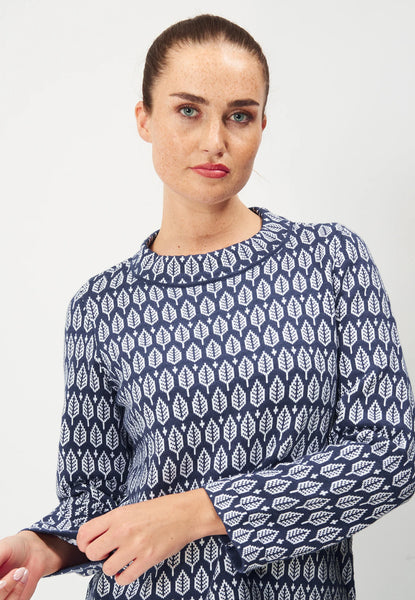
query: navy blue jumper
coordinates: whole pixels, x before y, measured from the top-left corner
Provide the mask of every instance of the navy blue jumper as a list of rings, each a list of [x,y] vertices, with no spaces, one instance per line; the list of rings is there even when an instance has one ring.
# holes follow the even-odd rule
[[[411,497],[414,491],[414,401],[390,304],[378,271],[363,240],[340,223],[304,224],[280,217],[265,208],[251,207],[263,220],[260,231],[248,239],[219,250],[197,255],[160,256],[149,248],[158,231],[146,238],[134,256],[89,279],[69,303],[65,338],[65,370],[66,390],[57,468],[59,507],[30,527],[33,531],[48,532],[74,543],[80,524],[115,507],[201,487],[206,490],[228,533],[195,540],[123,588],[103,573],[101,561],[61,570],[91,575],[87,599],[201,600],[351,600],[355,598],[351,536]]]

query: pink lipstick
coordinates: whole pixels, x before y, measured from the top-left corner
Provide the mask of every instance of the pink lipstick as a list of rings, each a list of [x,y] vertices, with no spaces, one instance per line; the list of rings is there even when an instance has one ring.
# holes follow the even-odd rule
[[[229,168],[224,165],[219,163],[217,164],[209,163],[198,165],[191,168],[196,172],[205,177],[212,178],[222,178],[226,176],[229,172]]]

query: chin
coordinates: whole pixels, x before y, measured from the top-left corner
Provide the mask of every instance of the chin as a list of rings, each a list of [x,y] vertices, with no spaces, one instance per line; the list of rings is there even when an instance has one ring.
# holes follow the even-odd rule
[[[236,195],[237,197],[237,192],[233,193],[216,195],[214,194],[200,194],[192,198],[192,202],[193,202],[205,205],[214,205],[218,204],[232,200]]]

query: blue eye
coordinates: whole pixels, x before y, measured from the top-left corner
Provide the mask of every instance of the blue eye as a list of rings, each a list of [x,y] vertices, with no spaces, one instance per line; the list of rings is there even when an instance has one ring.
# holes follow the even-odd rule
[[[196,109],[192,107],[188,106],[185,106],[181,108],[180,109],[181,114],[182,114],[187,117],[194,117],[196,112]]]
[[[233,121],[240,123],[246,122],[250,120],[250,116],[248,114],[241,112],[237,112],[230,116],[233,117],[234,117]]]

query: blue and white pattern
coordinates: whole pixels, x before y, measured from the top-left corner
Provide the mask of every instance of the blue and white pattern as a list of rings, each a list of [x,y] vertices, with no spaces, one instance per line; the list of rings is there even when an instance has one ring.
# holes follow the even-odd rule
[[[250,208],[262,218],[262,229],[248,240],[203,255],[159,256],[148,247],[159,231],[153,233],[142,243],[136,255],[90,279],[73,298],[68,309],[65,342],[66,403],[63,411],[57,477],[58,507],[29,529],[52,533],[74,543],[80,524],[117,506],[202,487],[206,490],[229,534],[198,539],[122,588],[102,572],[102,563],[91,563],[63,570],[91,575],[87,599],[194,600],[348,600],[355,598],[351,536],[411,497],[415,489],[414,401],[390,304],[378,271],[363,240],[343,225],[294,223],[258,206]]]

